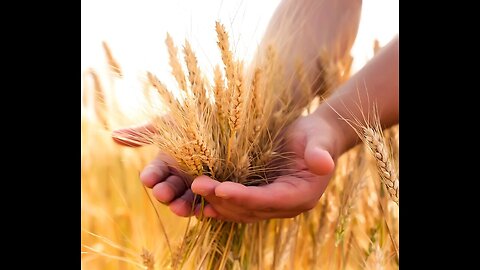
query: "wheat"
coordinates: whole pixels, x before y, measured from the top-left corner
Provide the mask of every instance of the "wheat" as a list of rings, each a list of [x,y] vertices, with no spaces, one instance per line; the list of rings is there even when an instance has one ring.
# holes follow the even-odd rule
[[[228,113],[228,110],[226,109],[224,97],[225,95],[225,89],[224,80],[219,66],[217,64],[214,69],[214,87],[215,105],[216,107],[218,120],[218,124],[221,124],[226,117]]]
[[[379,174],[387,190],[391,197],[394,202],[399,203],[399,181],[394,170],[390,156],[386,146],[386,144],[381,132],[371,127],[363,127],[363,135],[366,142],[369,147],[373,153],[375,158]]]
[[[154,270],[154,265],[155,263],[154,256],[151,252],[144,248],[142,250],[141,257],[143,261],[143,265],[144,265],[146,270]]]
[[[177,57],[177,49],[173,42],[173,41],[171,37],[167,32],[167,36],[165,41],[168,49],[169,58],[169,62],[172,69],[172,74],[175,78],[178,84],[179,88],[185,91],[187,90],[186,82],[184,73],[180,63]]]
[[[166,103],[171,106],[175,106],[176,105],[175,98],[172,93],[168,90],[164,84],[160,82],[156,76],[149,72],[147,72],[147,77],[151,85],[153,85],[158,92],[158,93],[162,99],[163,98]]]
[[[236,63],[235,68],[235,72],[233,86],[233,93],[229,110],[229,123],[231,130],[233,133],[238,131],[240,127],[243,123],[245,98],[246,94],[243,76],[243,63]]]
[[[109,124],[107,116],[108,106],[107,108],[106,101],[105,92],[98,75],[97,72],[92,69],[89,69],[88,72],[93,82],[94,94],[95,92],[94,99],[94,107],[96,115],[98,118],[103,127],[107,130],[109,129]]]
[[[336,246],[344,240],[345,232],[349,221],[350,221],[352,212],[359,198],[361,192],[365,186],[365,177],[363,176],[364,166],[365,164],[364,159],[357,159],[355,165],[352,161],[356,156],[361,156],[363,152],[361,150],[357,152],[353,152],[350,154],[355,154],[355,156],[349,157],[348,163],[350,170],[346,175],[345,180],[347,182],[343,192],[342,204],[341,204],[335,232],[336,239],[335,244]]]
[[[216,24],[216,29],[218,40],[217,44],[220,49],[221,53],[222,60],[225,66],[225,72],[227,80],[230,84],[234,82],[234,68],[232,52],[230,51],[229,42],[229,38],[224,26],[222,24],[217,21]],[[232,88],[229,84],[229,90],[231,91],[233,87]]]
[[[116,59],[114,58],[110,48],[109,48],[108,44],[105,41],[101,43],[104,49],[105,54],[107,58],[107,61],[111,70],[113,74],[119,77],[122,77],[123,74],[120,66]]]
[[[221,181],[232,181],[250,185],[265,184],[276,172],[268,167],[271,161],[275,160],[279,169],[286,161],[287,156],[277,151],[283,142],[278,137],[283,128],[300,115],[304,108],[294,103],[289,88],[282,78],[282,70],[274,49],[270,47],[266,60],[253,68],[252,80],[247,80],[243,62],[233,59],[226,31],[223,26],[217,22],[216,27],[219,47],[225,69],[225,82],[218,66],[214,69],[214,79],[213,88],[210,84],[204,83],[196,57],[188,41],[185,42],[184,51],[186,67],[188,72],[189,88],[185,86],[185,95],[182,106],[159,81],[153,74],[148,74],[149,79],[166,102],[169,108],[169,115],[174,121],[155,120],[156,133],[161,135],[151,139],[161,150],[172,155],[180,165],[180,169],[192,177],[207,174]],[[206,220],[193,229],[201,235],[194,238],[186,238],[181,252],[186,260],[191,252],[202,252],[194,247],[194,243],[207,241],[206,231],[216,231],[220,227],[218,238],[213,240],[213,245],[223,249],[221,253],[214,253],[204,259],[208,266],[232,268],[232,262],[225,257],[239,246],[232,244],[242,240],[238,227],[244,232],[248,227],[234,223],[224,226],[222,222],[214,222]],[[175,56],[176,50],[171,39],[167,36],[171,65],[180,87],[185,76],[177,74],[181,71]],[[208,90],[215,95],[215,105],[211,107],[206,95]],[[274,92],[280,91],[279,96]]]
[[[358,107],[364,120],[360,120],[350,111],[349,111],[353,119],[348,119],[339,114],[340,118],[344,120],[357,134],[360,139],[365,143],[374,157],[379,177],[384,184],[389,194],[389,196],[398,206],[399,202],[399,180],[394,165],[393,159],[386,142],[381,125],[377,106],[375,104],[372,108],[373,119],[370,121],[370,113],[366,116],[359,104]],[[332,108],[337,114],[339,113]]]
[[[206,91],[204,87],[203,82],[195,53],[192,50],[189,42],[185,41],[184,51],[185,59],[186,64],[188,72],[188,77],[191,87],[191,89],[196,98],[197,106],[200,112],[204,111],[207,104]]]

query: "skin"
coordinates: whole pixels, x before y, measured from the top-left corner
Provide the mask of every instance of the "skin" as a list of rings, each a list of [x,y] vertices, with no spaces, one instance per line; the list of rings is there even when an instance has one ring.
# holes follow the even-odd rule
[[[194,194],[203,195],[208,202],[202,215],[219,219],[246,223],[273,218],[286,218],[293,217],[314,207],[324,192],[332,175],[337,158],[359,142],[357,135],[345,121],[338,116],[363,118],[362,113],[366,115],[373,110],[373,100],[377,104],[380,120],[384,129],[398,122],[398,35],[358,72],[342,85],[310,115],[299,118],[287,128],[286,134],[287,150],[294,153],[294,169],[298,172],[294,175],[282,175],[270,184],[262,186],[246,186],[231,182],[218,182],[206,176],[201,176],[195,179],[190,187],[185,185],[181,175],[174,169],[177,165],[171,157],[161,153],[142,171],[140,178],[145,186],[152,189],[154,197],[161,202],[169,205],[171,211],[180,216],[190,216]],[[351,39],[351,31],[357,31],[359,17],[349,22],[343,21],[343,28],[338,26],[339,20],[345,20],[342,11],[347,8],[352,12],[359,15],[360,1],[340,0],[338,1],[324,1],[324,6],[316,11],[318,16],[313,16],[311,12],[303,18],[310,22],[311,27],[297,33],[296,42],[301,46],[292,46],[288,43],[282,43],[290,52],[283,55],[286,63],[293,63],[298,57],[308,59],[319,47],[305,45],[308,41],[315,40],[314,45],[332,49],[340,58],[349,51],[353,43]],[[275,40],[275,36],[280,35],[275,24],[290,10],[294,10],[300,1],[283,1],[275,13],[265,35],[265,40]],[[118,130],[113,133],[114,140],[120,144],[134,147],[144,144],[140,141],[136,142],[135,133],[152,127],[145,126],[139,128]],[[318,20],[323,20],[321,24],[335,29],[328,34],[320,33],[316,36]],[[193,214],[198,215],[201,207],[197,205]],[[289,76],[293,70],[287,69],[285,76]],[[303,1],[303,4],[311,4],[316,1]],[[304,12],[312,11],[308,7]],[[124,137],[132,139],[127,142]]]

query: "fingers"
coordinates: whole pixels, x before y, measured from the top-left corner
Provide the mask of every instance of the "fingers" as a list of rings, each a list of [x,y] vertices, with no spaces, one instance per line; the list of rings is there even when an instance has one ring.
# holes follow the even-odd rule
[[[139,127],[128,128],[116,130],[112,132],[112,138],[116,143],[124,146],[133,147],[137,147],[150,144],[152,142],[148,139],[155,133],[155,129],[152,124],[147,124]]]
[[[203,216],[223,220],[247,223],[273,218],[289,218],[294,217],[303,212],[312,209],[317,204],[318,200],[328,184],[329,177],[319,177],[307,172],[300,172],[295,176],[284,176],[277,179],[273,183],[263,186],[245,186],[241,184],[232,182],[223,182],[221,183],[206,176],[197,177],[192,184],[192,191],[203,196],[208,201],[203,210]],[[201,207],[197,206],[195,210],[195,215],[200,217]]]
[[[326,175],[331,173],[334,169],[335,165],[333,160],[329,152],[325,150],[318,138],[310,138],[307,142],[305,149],[304,156],[305,162],[308,167],[310,171],[318,175]]]
[[[166,178],[166,180],[157,184],[153,187],[152,192],[153,196],[159,201],[166,204],[170,203],[174,199],[180,196],[186,192],[188,188],[187,184],[184,179],[176,175],[171,175]]]
[[[225,199],[217,196],[215,192],[216,189],[221,183],[206,176],[198,176],[193,182],[191,187],[193,192],[202,196],[203,196],[208,203],[203,210],[203,216],[215,218],[215,219],[232,221],[241,222],[247,218],[253,215],[251,213],[255,210],[244,208]],[[196,209],[195,214],[198,216],[200,216],[201,207]]]
[[[170,210],[177,215],[183,217],[188,217],[192,215],[194,211],[193,212],[194,208],[193,205],[195,196],[189,188],[182,196],[175,200],[171,203],[169,205]]]
[[[215,188],[221,183],[206,176],[203,175],[196,178],[193,182],[191,186],[192,191],[196,194],[203,196],[208,203],[203,210],[203,215],[206,217],[210,217],[220,219],[224,219],[222,215],[218,211],[225,212],[229,210],[224,209],[222,198],[217,197],[215,194]],[[199,215],[201,209],[197,209],[196,215]]]
[[[262,186],[244,186],[240,184],[231,182],[224,182],[215,189],[215,193],[217,196],[227,200],[231,203],[240,206],[244,208],[257,210],[257,212],[274,212],[278,213],[291,211],[294,212],[301,210],[305,211],[313,208],[328,184],[328,179],[317,177],[308,173],[299,177],[291,176],[283,176],[276,179],[273,183]],[[310,177],[309,181],[305,180]]]
[[[159,154],[152,162],[144,168],[140,175],[140,178],[142,182],[146,187],[151,188],[156,184],[160,182],[165,180],[171,173],[170,168],[171,165],[169,163],[174,161],[170,158],[164,154]]]
[[[168,204],[178,197],[184,194],[189,187],[185,177],[175,169],[178,165],[173,158],[161,152],[151,163],[144,168],[140,175],[140,179],[145,186],[152,189],[153,196],[159,201],[165,204]]]
[[[228,182],[224,182],[215,189],[215,195],[221,198],[229,201],[234,204],[244,208],[260,210],[273,210],[282,204],[282,198],[283,197],[286,189],[281,187],[287,185],[287,189],[291,188],[288,184],[282,183],[284,184],[274,183],[263,186],[252,186],[248,187],[238,183]]]
[[[212,205],[208,204],[204,207],[203,212],[203,216],[208,217],[219,219],[224,219],[214,208]]]
[[[207,176],[198,176],[193,182],[191,186],[192,191],[195,193],[200,195],[204,197],[207,197],[215,194],[215,189],[219,184],[220,186],[220,182],[214,180]]]

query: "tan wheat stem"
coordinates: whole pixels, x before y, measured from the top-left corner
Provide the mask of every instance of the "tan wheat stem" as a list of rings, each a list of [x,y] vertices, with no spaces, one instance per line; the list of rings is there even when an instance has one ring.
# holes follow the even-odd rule
[[[114,58],[110,48],[109,48],[108,44],[104,41],[103,40],[102,44],[105,54],[107,58],[107,61],[109,65],[109,67],[114,74],[120,77],[122,76],[122,71],[120,66],[117,60]]]

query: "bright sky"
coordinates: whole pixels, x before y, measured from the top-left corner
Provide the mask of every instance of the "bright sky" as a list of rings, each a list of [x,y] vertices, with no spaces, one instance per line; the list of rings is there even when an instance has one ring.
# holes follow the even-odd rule
[[[177,46],[183,45],[183,40],[188,39],[196,53],[201,67],[209,69],[215,63],[221,62],[217,48],[214,24],[217,19],[225,24],[235,45],[236,55],[248,60],[252,55],[271,16],[280,0],[211,0],[207,1],[187,0],[134,0],[82,0],[81,41],[81,71],[91,66],[100,72],[106,72],[108,68],[101,44],[102,40],[106,40],[124,71],[125,88],[133,88],[140,87],[139,79],[147,70],[157,74],[166,85],[175,85],[170,75],[167,51],[164,42],[167,32],[169,32]],[[380,41],[380,45],[384,45],[398,32],[399,22],[398,0],[363,0],[363,7],[358,35],[352,53],[355,59],[353,69],[357,71],[373,54],[372,48],[374,37]],[[132,91],[120,89],[119,94],[126,99]]]

